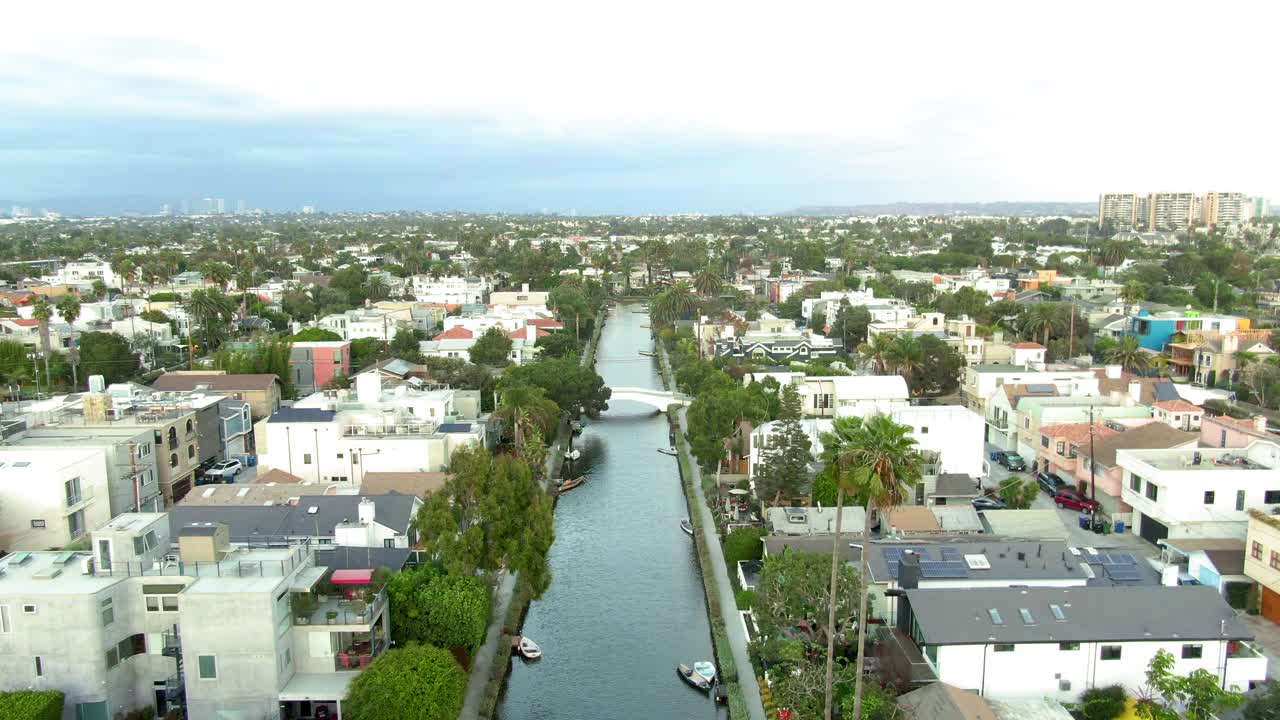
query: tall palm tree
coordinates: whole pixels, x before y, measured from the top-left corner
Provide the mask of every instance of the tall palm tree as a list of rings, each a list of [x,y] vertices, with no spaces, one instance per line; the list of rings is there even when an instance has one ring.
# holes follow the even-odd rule
[[[877,414],[856,423],[848,423],[831,433],[835,446],[831,453],[837,468],[837,521],[833,543],[831,589],[828,622],[829,629],[825,689],[825,719],[830,720],[833,682],[835,603],[839,574],[840,521],[844,495],[847,491],[864,500],[866,511],[863,531],[864,547],[861,553],[860,590],[855,688],[853,718],[861,718],[866,620],[869,590],[868,545],[865,541],[870,537],[873,514],[886,515],[892,508],[902,505],[909,496],[911,489],[921,478],[923,460],[908,426],[898,424],[889,415]]]
[[[1058,323],[1059,309],[1057,303],[1041,302],[1030,307],[1023,315],[1021,319],[1022,331],[1033,337],[1037,334],[1043,334],[1043,345],[1048,348],[1049,340],[1052,330]]]
[[[723,288],[725,284],[723,278],[709,265],[699,272],[693,279],[693,287],[700,294],[706,296],[712,296],[718,294]]]
[[[222,334],[226,324],[234,317],[235,305],[226,295],[219,291],[210,289],[197,289],[192,292],[183,306],[190,317],[189,322],[200,326],[202,338],[207,345],[212,345]],[[189,329],[189,339],[192,334]]]
[[[889,351],[893,366],[896,368],[896,372],[904,378],[910,387],[913,378],[923,369],[924,355],[924,350],[917,338],[911,335],[897,335],[892,340]]]
[[[1133,336],[1126,336],[1117,344],[1106,351],[1105,356],[1106,361],[1113,365],[1120,365],[1123,369],[1135,373],[1139,373],[1149,368],[1151,363],[1151,354],[1141,347],[1137,338]]]
[[[225,292],[226,286],[232,276],[232,270],[231,266],[223,262],[212,261],[202,264],[200,269],[203,277],[207,280],[212,282]]]
[[[59,314],[68,325],[72,327],[72,336],[74,339],[74,323],[81,313],[81,302],[77,296],[69,294],[59,299],[55,306]],[[72,385],[73,391],[78,384],[77,369],[77,354],[74,350],[69,355],[72,374]]]
[[[554,401],[545,397],[545,391],[539,387],[521,384],[516,384],[502,389],[495,415],[509,423],[513,430],[513,439],[517,451],[524,447],[526,435],[533,428],[541,429],[544,437],[549,437],[560,410]]]
[[[883,375],[892,373],[894,355],[893,336],[885,333],[881,333],[872,337],[869,342],[859,345],[858,350],[860,357],[874,367],[876,374]]]
[[[53,309],[44,296],[39,296],[32,304],[33,310],[32,317],[38,321],[41,352],[44,361],[46,385],[50,386],[49,357],[51,353],[51,347],[49,323],[53,313]]]

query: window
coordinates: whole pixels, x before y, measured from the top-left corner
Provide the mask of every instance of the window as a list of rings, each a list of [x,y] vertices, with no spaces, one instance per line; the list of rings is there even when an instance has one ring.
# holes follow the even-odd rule
[[[1280,490],[1269,490],[1264,492],[1264,504],[1280,504]]]
[[[998,610],[999,609],[992,608],[987,611],[993,625],[1003,625],[1004,622]]]
[[[81,481],[79,477],[75,477],[64,482],[64,487],[67,507],[70,507],[78,503],[82,500]]]
[[[146,642],[144,634],[136,634],[125,638],[120,641],[115,648],[118,661],[121,662],[135,655],[146,654]]]
[[[110,670],[119,664],[118,646],[114,646],[105,651],[105,660],[107,669]]]
[[[311,453],[303,453],[303,464],[307,464],[307,465],[311,464]]]
[[[1215,498],[1215,491],[1204,491],[1204,505],[1213,505]]]
[[[1200,644],[1183,644],[1181,651],[1181,659],[1201,659],[1203,652],[1203,646]]]
[[[178,455],[175,453],[171,453],[170,460],[170,467],[177,467],[179,463]]]
[[[170,427],[167,434],[169,449],[176,449],[178,445],[178,440],[176,428]]]
[[[1236,511],[1243,511],[1245,504],[1245,490],[1238,490],[1236,496]]]
[[[1055,604],[1050,604],[1049,607],[1056,621],[1065,621],[1066,617],[1061,605]]]
[[[1133,473],[1130,478],[1129,486],[1132,491],[1137,492],[1141,492],[1142,486],[1142,477]]]
[[[189,459],[194,458],[195,454],[195,445],[188,445],[187,450],[187,456]]]
[[[1145,497],[1153,501],[1157,501],[1159,488],[1152,483],[1148,482],[1145,489]]]
[[[1076,642],[1064,642],[1059,644],[1059,651],[1078,651],[1080,648],[1080,643]]]
[[[101,610],[102,625],[105,627],[109,626],[114,622],[113,598],[106,598],[100,602]]]
[[[1252,541],[1250,554],[1252,559],[1261,560],[1263,553],[1263,546],[1258,541]]]
[[[42,661],[41,657],[37,656],[34,658],[35,670],[35,675],[39,677],[43,676],[43,672]]]
[[[994,652],[1013,652],[1016,646],[1012,644],[996,644],[992,647]]]
[[[383,540],[383,548],[395,548],[395,542],[393,538],[388,538]]]
[[[178,594],[185,587],[179,583],[172,585],[144,585],[142,589],[145,596],[147,612],[178,612]]]
[[[1121,657],[1121,646],[1117,645],[1105,645],[1101,647],[1101,651],[1100,660],[1119,660]]]
[[[1078,458],[1078,445],[1072,444],[1068,451],[1068,457],[1073,458]]]
[[[9,605],[0,605],[0,634],[6,634],[11,632],[9,609]]]
[[[1063,455],[1065,452],[1065,441],[1057,441],[1055,450],[1058,455]]]
[[[216,656],[212,655],[197,655],[199,679],[204,680],[217,680],[217,669]]]
[[[1049,436],[1043,436],[1042,434],[1041,443],[1043,448],[1049,448],[1050,444]]]
[[[1272,569],[1280,570],[1280,552],[1273,550],[1270,553],[1270,557],[1269,564]]]
[[[34,519],[30,521],[32,529],[42,529],[46,528],[46,521],[42,519]]]
[[[22,604],[22,612],[25,614],[36,614],[38,610],[37,606],[33,604]]]
[[[185,425],[185,430],[188,435],[192,434],[194,430],[193,423],[192,419],[187,419]]]
[[[84,511],[80,510],[68,515],[69,533],[72,538],[77,538],[85,532]]]

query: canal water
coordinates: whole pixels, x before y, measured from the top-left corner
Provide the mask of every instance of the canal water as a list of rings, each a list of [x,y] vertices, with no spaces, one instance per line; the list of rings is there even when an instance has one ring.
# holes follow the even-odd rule
[[[676,675],[676,664],[713,658],[705,601],[693,540],[680,529],[679,521],[689,515],[674,458],[656,452],[669,445],[667,418],[646,405],[620,400],[584,430],[575,443],[583,454],[574,471],[589,473],[590,481],[559,499],[556,511],[556,536],[549,559],[554,576],[548,591],[531,605],[522,630],[543,648],[544,658],[533,662],[515,659],[498,715],[504,720],[690,718],[714,718],[716,710],[709,695],[689,687]],[[622,305],[610,312],[597,353],[597,369],[608,386],[663,388],[654,361],[638,353],[652,350],[648,315],[633,312],[642,308]]]

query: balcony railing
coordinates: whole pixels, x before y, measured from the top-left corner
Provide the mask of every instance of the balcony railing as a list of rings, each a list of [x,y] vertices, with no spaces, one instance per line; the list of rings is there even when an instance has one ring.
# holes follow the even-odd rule
[[[344,435],[349,437],[356,436],[422,436],[434,434],[439,426],[435,423],[403,423],[399,424],[371,425],[348,425],[343,428]]]
[[[988,419],[988,423],[997,429],[1002,430],[1008,430],[1008,419],[1004,417],[997,418],[993,417]]]
[[[895,628],[882,628],[877,636],[880,654],[887,670],[901,682],[912,685],[929,683],[937,680],[937,675],[913,641]]]
[[[69,515],[85,507],[94,497],[94,492],[92,487],[82,487],[79,492],[75,496],[65,498],[65,506],[62,512],[63,515]]]
[[[1264,657],[1261,652],[1246,642],[1242,641],[1229,641],[1227,651],[1227,659],[1248,658],[1255,658]]]
[[[380,589],[371,602],[330,597],[316,604],[315,608],[306,614],[302,614],[295,608],[295,625],[351,625],[370,626],[383,610],[387,599],[385,589]]]
[[[366,667],[386,650],[387,645],[384,638],[374,638],[370,643],[355,643],[351,647],[345,648],[334,656],[334,669],[338,672],[359,671]]]

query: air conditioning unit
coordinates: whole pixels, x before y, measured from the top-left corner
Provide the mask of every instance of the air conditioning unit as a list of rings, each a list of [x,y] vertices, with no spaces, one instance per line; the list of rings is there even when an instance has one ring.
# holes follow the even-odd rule
[[[90,555],[86,555],[80,559],[80,573],[83,575],[87,575],[92,574],[93,568],[93,557]]]

